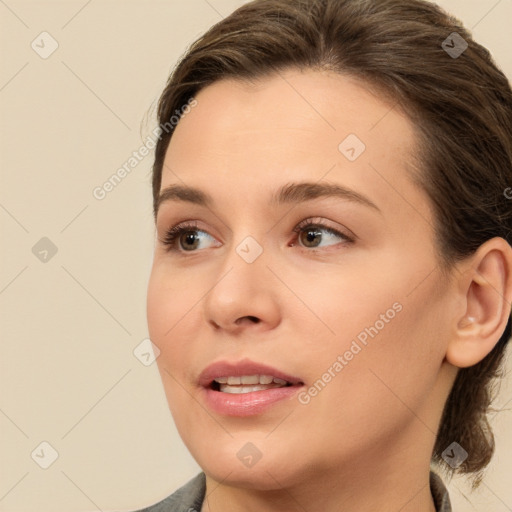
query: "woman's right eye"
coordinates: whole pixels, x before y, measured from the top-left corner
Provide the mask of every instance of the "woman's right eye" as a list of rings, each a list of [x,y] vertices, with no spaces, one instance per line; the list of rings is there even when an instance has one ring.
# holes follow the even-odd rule
[[[196,223],[186,223],[175,226],[167,231],[163,239],[160,239],[161,243],[166,247],[167,251],[193,252],[197,249],[203,249],[208,240],[216,240],[205,231],[198,228]]]

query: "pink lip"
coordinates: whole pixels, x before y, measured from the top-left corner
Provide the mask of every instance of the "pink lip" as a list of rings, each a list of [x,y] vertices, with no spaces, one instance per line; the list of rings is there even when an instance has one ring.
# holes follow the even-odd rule
[[[237,362],[220,361],[210,365],[202,371],[199,377],[199,383],[203,389],[205,402],[208,408],[219,414],[233,416],[248,416],[262,413],[272,405],[279,401],[292,398],[304,384],[299,378],[285,373],[270,366],[254,362],[248,359]],[[217,377],[252,375],[270,375],[290,382],[292,386],[283,387],[240,394],[223,393],[212,389],[211,384]]]

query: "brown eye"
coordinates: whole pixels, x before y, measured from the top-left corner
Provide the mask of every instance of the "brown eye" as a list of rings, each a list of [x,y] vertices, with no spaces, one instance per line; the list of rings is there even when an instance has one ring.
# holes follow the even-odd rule
[[[311,223],[311,219],[306,219],[293,230],[298,234],[297,238],[301,246],[313,249],[321,248],[325,246],[336,245],[340,243],[348,243],[353,242],[352,238],[320,222]]]
[[[322,233],[321,230],[315,229],[309,229],[301,232],[299,236],[302,244],[306,247],[316,247],[317,242],[321,242]]]
[[[215,243],[215,239],[205,231],[199,228],[193,223],[176,225],[167,231],[163,239],[159,241],[165,246],[168,251],[185,252],[197,252],[198,249],[209,247],[199,247],[211,240],[210,247],[219,245]]]
[[[193,250],[197,248],[199,244],[200,240],[197,236],[196,231],[185,231],[179,236],[180,248],[183,248],[185,250]]]

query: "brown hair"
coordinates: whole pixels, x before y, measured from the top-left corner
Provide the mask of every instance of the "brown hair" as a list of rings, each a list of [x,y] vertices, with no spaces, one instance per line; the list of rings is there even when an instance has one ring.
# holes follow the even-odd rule
[[[244,5],[215,25],[189,48],[172,73],[158,103],[158,120],[161,127],[199,91],[213,82],[227,78],[246,80],[262,78],[285,68],[324,69],[361,78],[389,96],[406,111],[418,133],[417,171],[413,176],[427,193],[434,207],[436,240],[442,270],[470,255],[489,238],[502,237],[512,246],[512,203],[505,192],[512,184],[512,92],[506,77],[497,67],[487,49],[476,43],[461,23],[434,4],[420,0],[255,0]],[[499,376],[507,342],[511,336],[511,318],[493,350],[480,363],[468,368],[460,369],[444,409],[431,460],[449,474],[454,473],[442,462],[441,453],[455,440],[468,452],[468,457],[455,471],[473,475],[473,488],[477,487],[494,451],[494,439],[487,416],[493,396],[494,378]],[[156,218],[164,157],[173,132],[165,130],[156,145],[152,179],[154,214]],[[449,55],[446,49],[454,46],[453,31],[469,45],[461,55]]]

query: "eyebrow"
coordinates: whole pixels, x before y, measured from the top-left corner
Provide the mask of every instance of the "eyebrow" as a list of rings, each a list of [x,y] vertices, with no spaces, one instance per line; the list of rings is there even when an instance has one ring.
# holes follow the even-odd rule
[[[337,184],[328,183],[302,182],[286,184],[280,188],[271,197],[268,204],[275,207],[283,204],[298,203],[320,198],[335,197],[354,202],[381,212],[377,205],[365,196],[355,191]],[[158,211],[160,206],[164,203],[170,201],[183,201],[210,208],[214,202],[212,197],[205,192],[197,188],[186,185],[181,185],[175,184],[167,187],[162,190],[159,195],[155,207],[155,215]]]

